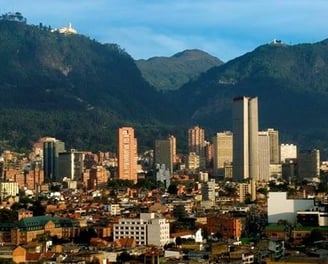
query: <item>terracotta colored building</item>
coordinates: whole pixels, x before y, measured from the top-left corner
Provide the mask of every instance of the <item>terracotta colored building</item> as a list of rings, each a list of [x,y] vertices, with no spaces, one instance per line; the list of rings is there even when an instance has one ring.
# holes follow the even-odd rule
[[[137,139],[135,138],[134,129],[131,127],[123,127],[118,129],[118,178],[124,180],[130,180],[136,183],[137,181]]]
[[[220,214],[222,215],[213,216],[209,216],[207,219],[207,223],[206,228],[209,234],[212,233],[219,233],[221,234],[223,239],[231,239],[229,238],[237,239],[241,237],[242,229],[242,222],[241,218],[237,218],[232,216],[228,214]]]

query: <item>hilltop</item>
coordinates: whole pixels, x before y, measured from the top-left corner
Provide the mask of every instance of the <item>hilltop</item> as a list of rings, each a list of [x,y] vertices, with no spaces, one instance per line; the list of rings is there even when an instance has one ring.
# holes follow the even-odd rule
[[[261,46],[246,54],[217,67],[212,68],[198,79],[185,85],[176,93],[172,93],[172,100],[180,102],[184,99],[185,115],[191,118],[193,123],[198,123],[215,131],[231,128],[231,110],[233,97],[242,95],[259,97],[259,106],[260,128],[264,129],[270,127],[278,129],[281,133],[282,142],[291,142],[300,144],[302,148],[321,147],[324,151],[327,147],[328,137],[328,117],[326,113],[326,107],[328,103],[328,39],[312,44],[286,45],[282,43],[277,44],[272,43]]]
[[[223,62],[217,58],[203,51],[195,49],[190,50],[186,50],[178,53],[170,57],[154,57],[147,60],[137,60],[136,63],[144,78],[153,86],[158,90],[164,91],[171,90],[177,90],[183,85],[189,82],[189,81],[197,79],[201,74],[213,67],[223,64]]]

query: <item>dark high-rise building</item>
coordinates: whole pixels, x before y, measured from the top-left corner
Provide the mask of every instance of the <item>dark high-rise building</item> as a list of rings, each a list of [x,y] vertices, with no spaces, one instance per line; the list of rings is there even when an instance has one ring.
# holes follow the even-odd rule
[[[267,131],[269,136],[270,150],[270,164],[279,164],[280,162],[280,150],[279,137],[279,133],[278,131],[271,128],[270,127]]]
[[[68,152],[64,152],[59,154],[59,177],[61,181],[64,177],[65,178],[72,180],[81,180],[82,175],[84,167],[84,153],[74,150],[76,149],[72,149]]]
[[[65,143],[61,141],[54,138],[47,138],[43,144],[43,164],[45,180],[49,182],[55,182],[60,180],[59,177],[59,170],[58,163],[59,153],[65,152]]]
[[[166,140],[155,140],[155,153],[154,157],[155,159],[155,163],[160,165],[165,164],[165,166],[170,172],[171,174],[173,171],[173,161],[172,154],[173,152],[170,140],[168,139]]]

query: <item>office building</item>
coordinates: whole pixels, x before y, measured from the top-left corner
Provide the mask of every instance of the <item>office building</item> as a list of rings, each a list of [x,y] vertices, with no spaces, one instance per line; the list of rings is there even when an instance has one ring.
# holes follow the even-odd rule
[[[134,134],[134,129],[131,127],[123,127],[118,129],[118,178],[124,180],[129,180],[135,183],[137,182],[137,140]]]
[[[55,182],[60,180],[59,173],[59,153],[67,152],[65,150],[65,143],[61,141],[54,138],[46,138],[44,142],[43,143],[43,164],[45,180],[49,182]]]
[[[68,152],[59,153],[59,178],[61,179],[66,178],[72,180],[78,181],[81,180],[82,175],[84,168],[84,153],[78,151],[74,149],[72,149]]]
[[[206,161],[205,156],[205,144],[206,146],[205,137],[205,133],[204,129],[200,128],[199,126],[195,126],[195,127],[189,129],[188,132],[188,145],[189,153],[193,152],[200,157],[199,158],[200,162],[200,166],[201,168],[205,168]]]
[[[233,136],[232,132],[228,131],[224,132],[221,132],[216,134],[213,138],[213,172],[215,176],[221,177],[225,177],[225,168],[226,164],[230,164],[232,163],[233,155]]]

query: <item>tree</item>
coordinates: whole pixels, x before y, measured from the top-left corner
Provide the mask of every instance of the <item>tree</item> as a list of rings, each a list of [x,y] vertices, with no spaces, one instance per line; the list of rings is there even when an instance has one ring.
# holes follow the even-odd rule
[[[179,220],[180,220],[186,217],[187,215],[184,205],[178,205],[174,207],[173,212],[174,217],[175,217]]]
[[[9,209],[3,208],[4,209],[0,209],[0,222],[3,223],[12,223],[16,221],[17,219],[17,213],[14,211]]]
[[[167,191],[168,193],[173,194],[177,194],[177,184],[175,183],[171,183],[168,188]]]
[[[312,244],[317,241],[323,240],[325,239],[320,230],[316,228],[314,228],[313,230],[312,228],[310,235],[304,239],[304,244],[308,245]]]

